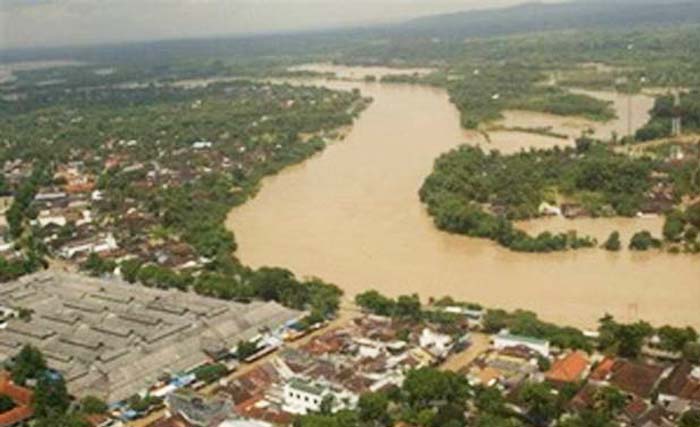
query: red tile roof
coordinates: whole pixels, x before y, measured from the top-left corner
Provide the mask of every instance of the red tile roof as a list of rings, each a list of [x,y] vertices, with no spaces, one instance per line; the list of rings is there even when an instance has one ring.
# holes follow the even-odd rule
[[[700,402],[700,380],[692,377],[693,366],[688,361],[682,361],[677,365],[669,376],[660,383],[659,392],[668,395],[674,396],[693,401]]]
[[[630,419],[635,420],[642,416],[642,415],[646,413],[648,406],[645,401],[639,398],[635,398],[624,408],[624,412]]]
[[[0,427],[12,426],[26,420],[30,419],[35,412],[31,406],[33,399],[33,392],[26,388],[17,385],[12,382],[8,372],[4,371],[0,373],[0,394],[10,397],[16,405],[13,409],[0,414]]]
[[[613,367],[613,371],[610,383],[627,392],[643,398],[648,398],[651,394],[662,375],[664,369],[659,366],[627,361],[617,361]]]
[[[615,363],[615,359],[613,358],[607,357],[598,364],[589,377],[590,380],[597,381],[606,381],[612,373],[612,370]]]
[[[563,358],[556,360],[545,376],[548,381],[563,383],[572,383],[581,380],[588,366],[588,360],[585,353],[580,351],[576,351],[567,355]]]

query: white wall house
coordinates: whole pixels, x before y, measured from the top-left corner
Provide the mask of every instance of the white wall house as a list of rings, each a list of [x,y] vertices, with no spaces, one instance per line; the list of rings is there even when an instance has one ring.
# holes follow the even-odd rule
[[[437,357],[445,357],[449,352],[453,343],[452,337],[448,335],[435,332],[428,328],[424,328],[419,338],[419,345]]]
[[[51,212],[50,210],[42,210],[32,224],[37,224],[42,228],[52,224],[61,227],[65,226],[67,224],[67,220],[65,216]]]
[[[60,249],[60,255],[65,258],[69,259],[74,257],[75,255],[83,253],[100,253],[118,249],[119,247],[113,235],[110,233],[104,236],[68,244],[64,246]]]
[[[530,337],[520,336],[510,334],[508,330],[503,330],[493,338],[493,347],[498,350],[500,350],[511,347],[516,347],[521,346],[526,347],[534,351],[539,353],[543,356],[548,357],[550,353],[550,344],[547,340],[542,340]]]
[[[346,390],[335,387],[330,384],[317,381],[311,381],[297,377],[290,380],[283,386],[283,395],[284,401],[283,410],[290,413],[303,415],[310,412],[319,411],[325,398],[332,396],[332,411],[335,412],[342,409],[355,407],[359,397],[355,394]]]

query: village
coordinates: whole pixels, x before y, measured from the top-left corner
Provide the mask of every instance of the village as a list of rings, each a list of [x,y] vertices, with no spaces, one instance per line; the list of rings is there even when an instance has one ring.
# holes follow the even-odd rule
[[[651,345],[658,336],[645,345],[643,355],[634,360],[595,352],[558,348],[546,340],[510,334],[506,329],[494,334],[484,334],[480,324],[482,312],[455,306],[442,308],[451,313],[459,313],[463,320],[457,333],[443,333],[437,325],[417,324],[407,330],[405,322],[371,314],[357,314],[344,325],[325,329],[301,346],[286,346],[240,374],[221,380],[205,395],[189,390],[180,390],[164,398],[165,413],[161,418],[144,425],[151,427],[198,427],[291,425],[297,416],[315,413],[333,413],[343,410],[355,410],[363,393],[389,393],[400,386],[409,371],[424,369],[452,369],[474,388],[498,390],[512,412],[526,417],[530,409],[519,393],[528,384],[546,384],[554,397],[565,396],[563,419],[598,408],[605,393],[613,393],[617,398],[614,419],[621,426],[675,426],[685,412],[700,408],[700,368],[677,355],[653,350]],[[467,419],[478,417],[478,410],[473,408]]]
[[[343,93],[317,88],[295,88],[279,85],[241,83],[221,88],[223,92],[214,92],[209,88],[173,89],[179,98],[159,100],[145,115],[123,107],[99,135],[84,134],[82,128],[101,122],[102,118],[96,111],[61,111],[50,117],[39,115],[39,126],[26,135],[7,129],[7,144],[13,149],[3,154],[0,188],[0,255],[4,261],[2,272],[5,280],[39,269],[42,257],[73,271],[82,269],[96,275],[119,272],[118,267],[125,262],[133,266],[150,265],[161,276],[200,271],[218,256],[235,250],[234,238],[222,225],[229,208],[245,201],[254,191],[261,178],[287,165],[305,159],[339,136],[336,130],[352,123],[353,117],[370,102],[354,92]],[[60,123],[66,132],[56,139],[37,144],[37,152],[26,152],[21,143],[26,139],[36,139],[50,123]],[[195,115],[201,123],[194,131],[181,129],[173,122],[180,113]],[[157,121],[161,130],[151,129],[145,134],[134,129],[152,124],[149,120]],[[107,102],[124,95],[119,91],[106,91]],[[232,118],[219,112],[224,104]],[[43,159],[49,146],[53,158]],[[139,132],[138,139],[129,136]],[[229,99],[236,99],[232,108]]]

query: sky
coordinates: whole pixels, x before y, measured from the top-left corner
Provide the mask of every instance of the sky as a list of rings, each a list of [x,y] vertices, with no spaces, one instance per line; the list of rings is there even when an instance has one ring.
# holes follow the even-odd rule
[[[523,0],[0,0],[0,49],[32,47],[93,44],[115,42],[247,34],[322,29],[401,21],[419,16],[480,8],[499,7],[523,2]]]

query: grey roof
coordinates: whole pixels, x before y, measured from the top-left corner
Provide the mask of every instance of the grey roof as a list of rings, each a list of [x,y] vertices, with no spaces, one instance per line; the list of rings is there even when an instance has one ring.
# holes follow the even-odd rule
[[[231,348],[242,339],[252,337],[263,327],[278,327],[302,314],[273,302],[233,303],[200,296],[193,293],[153,289],[114,280],[103,280],[63,272],[45,271],[3,285],[0,291],[0,305],[34,310],[30,322],[14,319],[0,333],[0,359],[11,357],[25,344],[33,344],[44,352],[50,365],[64,374],[71,392],[77,395],[97,394],[110,402],[122,400],[149,387],[164,373],[176,373],[193,368],[209,359],[204,351],[217,341],[223,348]]]

